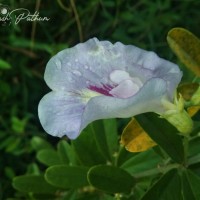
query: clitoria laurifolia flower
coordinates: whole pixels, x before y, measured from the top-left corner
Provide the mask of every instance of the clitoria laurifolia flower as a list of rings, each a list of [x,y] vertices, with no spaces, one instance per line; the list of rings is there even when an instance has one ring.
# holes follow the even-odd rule
[[[103,41],[93,38],[85,42],[64,50],[55,55],[48,63],[45,72],[44,79],[52,91],[43,97],[39,104],[39,118],[42,125],[46,132],[54,136],[61,137],[65,135],[72,139],[77,138],[81,131],[91,122],[98,119],[109,118],[124,118],[131,117],[140,113],[151,112],[159,113],[161,115],[166,112],[166,108],[162,102],[173,102],[174,95],[178,84],[181,80],[182,74],[177,65],[170,62],[159,57],[153,52],[146,51],[131,45],[125,45],[119,42],[113,44],[108,41]]]

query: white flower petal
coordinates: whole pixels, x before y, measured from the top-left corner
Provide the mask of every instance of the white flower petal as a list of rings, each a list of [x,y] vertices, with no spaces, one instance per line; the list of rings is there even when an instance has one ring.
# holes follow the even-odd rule
[[[49,93],[43,97],[39,104],[38,111],[40,121],[45,131],[50,134],[54,136],[61,137],[65,135],[69,137],[71,139],[75,139],[80,133],[81,118],[82,116],[85,105],[82,100],[79,96],[72,96],[72,94],[60,92],[51,92]]]
[[[179,72],[178,66],[158,57],[155,53],[146,51],[138,48],[132,45],[124,45],[119,42],[112,44],[107,41],[99,41],[95,38],[89,40],[85,43],[81,43],[72,48],[61,51],[48,62],[45,73],[45,79],[49,87],[53,90],[57,91],[61,90],[70,91],[79,91],[86,88],[90,85],[98,87],[103,87],[103,85],[107,85],[114,87],[114,83],[110,80],[110,75],[115,71],[123,71],[133,77],[138,77],[142,82],[146,82],[149,78],[155,77],[155,73],[162,75],[157,77],[162,78],[163,75],[168,82],[168,79],[173,80],[170,84],[170,88],[174,89],[178,81],[180,81],[181,76]],[[121,81],[124,76],[120,77],[118,72],[118,75],[111,78],[115,83],[118,76]],[[163,74],[162,71],[169,71],[169,74]],[[171,68],[175,68],[172,73]]]
[[[132,80],[132,82],[136,84],[140,87],[144,86],[143,85],[143,84],[139,78],[135,77],[130,79]]]
[[[153,52],[144,50],[134,46],[130,45],[126,46],[119,42],[118,42],[114,45],[116,46],[120,46],[117,48],[121,49],[124,48],[124,60],[126,60],[126,66],[127,66],[126,70],[132,78],[133,77],[138,77],[142,82],[146,82],[149,79],[153,77],[158,77],[164,79],[167,83],[168,85],[167,94],[171,101],[174,94],[175,89],[180,81],[182,77],[182,73],[177,65],[171,62],[166,60],[159,57]]]
[[[132,96],[139,91],[139,86],[130,80],[126,80],[124,81],[123,81],[116,87],[112,89],[109,93],[113,95],[112,96],[120,98],[127,98]]]
[[[171,100],[173,99],[175,88],[176,90],[177,86],[180,82],[182,77],[182,73],[177,65],[166,60],[162,59],[161,58],[159,67],[154,71],[154,77],[162,77],[162,79],[166,81],[167,85],[167,92],[168,96],[170,99]]]
[[[50,60],[47,65],[44,77],[47,84],[53,91],[45,96],[41,101],[39,105],[39,118],[45,130],[52,135],[60,137],[66,135],[72,139],[76,138],[87,124],[95,120],[104,118],[129,117],[146,112],[156,112],[160,114],[165,111],[160,101],[163,97],[172,100],[176,88],[181,79],[182,75],[177,65],[158,57],[154,52],[149,52],[138,48],[132,45],[124,45],[119,42],[113,44],[107,41],[103,41],[93,38],[84,43],[79,44],[72,48],[61,51]]]
[[[157,78],[154,78],[145,83],[145,84],[136,95],[126,99],[121,99],[112,97],[104,96],[100,96],[92,98],[88,103],[86,107],[82,117],[81,130],[84,128],[91,122],[98,119],[111,118],[117,118],[115,117],[124,118],[131,117],[141,113],[150,112],[164,113],[164,109],[161,103],[161,99],[166,95],[167,86],[165,81],[161,79]]]
[[[111,72],[110,76],[110,80],[115,83],[117,84],[121,84],[119,83],[125,80],[130,79],[129,73],[125,71],[119,70],[113,70],[115,71]]]

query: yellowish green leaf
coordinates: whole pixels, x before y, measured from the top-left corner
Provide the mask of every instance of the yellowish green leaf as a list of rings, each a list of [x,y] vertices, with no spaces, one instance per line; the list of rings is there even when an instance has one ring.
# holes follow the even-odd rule
[[[187,30],[182,28],[174,28],[170,30],[167,36],[167,40],[169,45],[173,51],[184,65],[185,65],[198,76],[200,76],[200,41],[197,37]]]
[[[143,129],[137,121],[133,118],[128,124],[123,131],[121,138],[121,142],[125,147],[128,151],[133,152],[140,152],[145,151],[152,147],[156,145],[156,144],[148,135]]]
[[[186,83],[188,84],[183,84],[178,87],[178,93],[182,93],[181,94],[184,99],[184,100],[189,101],[193,95],[197,90],[199,86],[199,84],[195,83]]]
[[[200,110],[200,106],[192,106],[187,109],[188,114],[192,117],[193,116]]]

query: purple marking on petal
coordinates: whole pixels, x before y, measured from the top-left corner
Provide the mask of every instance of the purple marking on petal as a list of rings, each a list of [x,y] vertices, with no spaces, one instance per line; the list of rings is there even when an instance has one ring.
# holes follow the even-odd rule
[[[96,86],[91,85],[87,88],[89,89],[96,92],[100,93],[106,96],[114,96],[109,93],[113,88],[112,86],[107,85],[103,85],[103,88],[100,88]]]

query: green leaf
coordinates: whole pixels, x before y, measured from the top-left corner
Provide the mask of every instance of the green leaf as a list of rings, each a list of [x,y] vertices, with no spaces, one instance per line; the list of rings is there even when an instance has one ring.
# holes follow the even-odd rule
[[[0,59],[0,69],[10,69],[11,67],[11,66],[7,61]]]
[[[136,185],[134,189],[133,196],[135,197],[131,198],[130,199],[130,200],[134,199],[135,200],[141,199],[147,191],[152,185],[153,181],[155,182],[155,180],[156,176],[148,176],[150,177],[146,177],[142,178],[136,180],[138,180]]]
[[[10,168],[12,167],[7,166],[5,168],[4,166],[4,171],[6,176],[10,179],[14,178],[15,177],[15,173],[14,169]]]
[[[190,184],[185,173],[183,173],[181,177],[182,179],[182,187],[183,195],[185,200],[195,200],[195,198],[193,192],[192,192]]]
[[[197,75],[200,76],[200,41],[197,37],[187,30],[182,28],[174,28],[170,30],[167,36],[167,40],[169,45],[174,52],[181,61],[184,64],[192,71]]]
[[[59,156],[57,152],[55,150],[51,149],[43,149],[39,151],[38,152],[36,156],[39,161],[47,166],[58,165],[58,164],[62,164],[62,161],[61,161]]]
[[[43,176],[27,175],[22,175],[24,176],[19,176],[14,178],[13,181],[13,187],[18,190],[24,192],[28,193],[30,192],[37,193],[48,194],[55,193],[57,189],[51,185],[46,182]]]
[[[1,80],[0,81],[0,90],[1,98],[2,102],[6,100],[7,98],[11,93],[12,89],[12,85],[9,84],[11,83]]]
[[[80,135],[77,139],[72,141],[72,145],[75,151],[76,155],[78,159],[83,165],[87,166],[91,166],[99,164],[106,163],[106,161],[105,159],[100,152],[96,144],[96,143],[93,132],[92,131],[89,125]]]
[[[60,165],[56,165],[58,166],[53,166],[48,168],[45,173],[45,178],[47,181],[48,182],[53,185],[61,188],[68,189],[72,188],[73,189],[89,185],[88,184],[87,175],[88,168],[84,167],[74,166]]]
[[[117,129],[116,121],[111,119],[106,119],[108,120],[98,120],[93,122],[90,126],[92,132],[93,132],[96,142],[97,146],[101,153],[105,158],[106,159],[111,161],[113,159],[113,155],[117,150],[117,144],[118,140]]]
[[[26,173],[32,175],[40,175],[41,174],[41,170],[39,168],[38,164],[37,164],[33,162],[34,163],[29,164],[27,168]]]
[[[62,164],[75,165],[79,164],[77,160],[76,155],[72,146],[73,145],[70,145],[67,141],[63,140],[61,140],[58,144],[57,148],[57,152],[59,156],[61,161],[62,161]]]
[[[106,136],[107,144],[108,142],[108,147],[111,158],[113,158],[114,155],[117,151],[118,153],[119,145],[119,137],[117,129],[117,123],[116,119],[105,119],[104,121],[103,119],[104,127]]]
[[[19,138],[15,137],[15,139],[11,144],[10,142],[8,146],[7,144],[6,151],[7,152],[13,152],[14,153],[16,149],[20,146],[21,140],[21,138],[17,137]]]
[[[10,42],[12,45],[13,46],[26,48],[30,48],[32,43],[32,41],[21,37],[11,36],[10,38]],[[44,43],[35,41],[33,47],[33,49],[38,50],[46,51],[47,52],[52,55],[53,55],[53,50],[51,45]]]
[[[28,119],[26,118],[22,119],[22,120],[15,116],[14,115],[11,119],[12,126],[12,130],[17,133],[23,133],[25,129]]]
[[[104,192],[113,193],[129,193],[133,187],[135,183],[134,179],[129,173],[124,170],[123,169],[112,166],[104,165],[98,165],[100,166],[95,166],[90,169],[88,173],[88,180],[90,184],[100,190],[103,190]]]
[[[63,164],[69,164],[70,160],[69,159],[68,151],[69,149],[69,145],[65,140],[61,140],[58,144],[57,146],[58,154]]]
[[[133,154],[132,153],[132,157],[128,159],[120,166],[122,168],[129,172],[130,174],[137,177],[142,175],[146,175],[144,174],[149,172],[147,171],[153,169],[158,169],[154,171],[159,171],[158,166],[158,164],[162,162],[162,158],[151,149],[149,150],[141,153]]]
[[[188,155],[189,153],[188,163],[189,165],[193,164],[200,163],[200,137],[197,137],[193,138],[193,139],[189,141],[189,148]]]
[[[183,200],[182,196],[181,185],[181,180],[178,174],[178,171],[174,169],[168,172],[161,177],[146,193],[141,199],[142,200]]]
[[[133,157],[133,156],[139,154],[137,153],[131,153],[126,150],[122,145],[118,153],[118,155],[116,159],[118,159],[116,161],[116,165],[119,166],[120,166],[125,162]]]
[[[13,145],[11,144],[15,143],[17,137],[15,136],[8,136],[10,137],[5,138],[7,139],[1,140],[0,146],[0,150],[4,148],[8,148],[8,146]]]
[[[40,151],[42,149],[53,149],[53,148],[50,143],[49,143],[45,140],[40,137],[36,136],[34,136],[31,140],[31,145],[35,151]]]
[[[64,157],[67,156],[68,156],[69,161],[68,165],[76,165],[80,164],[80,163],[77,158],[76,152],[74,150],[73,146],[70,144],[66,142],[60,143],[63,144],[59,146],[58,144],[58,153],[61,158],[61,160],[65,161],[64,160]],[[62,152],[63,151],[65,152]]]
[[[185,200],[199,200],[200,198],[200,192],[199,188],[200,182],[200,177],[195,174],[191,171],[189,170],[185,170],[182,175],[183,195],[184,193]]]
[[[200,136],[196,136],[198,137],[195,137],[189,141],[189,153],[188,151],[189,155],[190,156],[194,156],[198,154],[199,152],[200,154]]]
[[[142,127],[155,142],[162,147],[169,156],[175,161],[179,163],[183,163],[184,161],[184,150],[182,142],[182,137],[177,134],[177,130],[170,124],[164,119],[159,118],[157,114],[151,113],[147,113],[145,114],[139,115],[135,117],[136,119]]]
[[[200,177],[195,174],[190,170],[187,170],[187,177],[190,183],[192,191],[193,191],[194,195],[196,198],[196,199],[200,199],[200,192],[199,188],[200,182]]]

